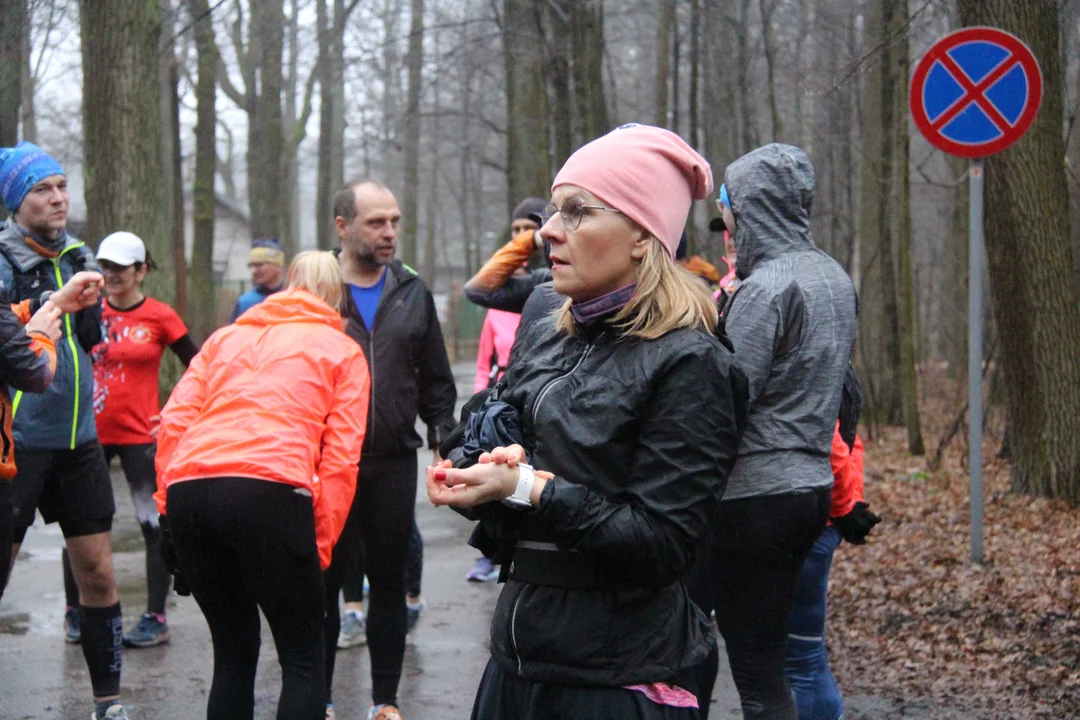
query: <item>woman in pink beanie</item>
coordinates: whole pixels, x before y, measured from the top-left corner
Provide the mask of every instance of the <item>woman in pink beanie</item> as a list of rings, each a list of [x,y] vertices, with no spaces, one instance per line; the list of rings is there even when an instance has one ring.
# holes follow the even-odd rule
[[[735,458],[747,389],[730,351],[711,333],[718,319],[707,288],[676,265],[673,256],[692,201],[706,197],[712,186],[709,164],[674,133],[658,128],[634,125],[616,130],[574,152],[555,180],[541,235],[551,244],[554,289],[569,298],[551,319],[537,322],[520,337],[509,368],[483,407],[468,420],[481,442],[465,442],[427,472],[428,497],[437,505],[452,505],[480,523],[473,538],[497,545],[509,574],[492,621],[492,656],[481,681],[472,716],[476,720],[558,718],[688,720],[700,717],[693,670],[717,647],[708,620],[691,602],[681,580],[709,529]],[[519,437],[521,442],[484,443],[486,427],[496,437]]]

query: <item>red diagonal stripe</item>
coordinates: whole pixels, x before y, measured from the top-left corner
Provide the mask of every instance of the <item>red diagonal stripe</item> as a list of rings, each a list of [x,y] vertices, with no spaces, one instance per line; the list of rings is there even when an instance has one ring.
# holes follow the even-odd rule
[[[1021,61],[1016,55],[1009,55],[996,68],[977,84],[973,84],[966,74],[946,52],[941,54],[937,59],[958,84],[965,90],[965,94],[932,123],[931,127],[937,132],[967,108],[971,102],[976,102],[1002,133],[1011,128],[1010,124],[985,96],[985,92]]]

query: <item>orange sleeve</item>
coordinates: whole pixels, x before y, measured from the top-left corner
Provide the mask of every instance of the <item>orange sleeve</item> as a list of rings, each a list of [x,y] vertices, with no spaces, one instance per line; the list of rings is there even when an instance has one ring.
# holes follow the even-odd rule
[[[856,503],[863,500],[864,479],[863,458],[863,445],[860,437],[856,436],[854,447],[850,450],[839,434],[839,423],[834,431],[830,460],[834,477],[834,484],[832,492],[830,517],[841,517],[851,511]]]
[[[25,300],[16,304],[11,304],[11,309],[21,323],[25,325],[29,322],[32,316],[30,308],[31,300]]]
[[[49,370],[49,376],[52,377],[55,373],[57,362],[57,357],[54,340],[38,332],[30,332],[29,336],[31,340],[30,347],[39,357],[43,356],[47,358]]]
[[[490,292],[504,285],[518,268],[522,267],[529,259],[535,250],[533,229],[520,233],[495,253],[484,265],[466,284],[467,289],[482,292]]]
[[[476,393],[488,387],[491,369],[491,358],[495,348],[495,332],[489,309],[486,315],[479,341],[477,360],[477,370],[475,375],[473,392]]]
[[[704,279],[713,285],[718,284],[721,278],[718,269],[706,260],[697,255],[693,255],[680,263],[687,271]]]
[[[368,366],[363,354],[357,349],[338,369],[333,394],[322,437],[320,458],[316,470],[316,498],[314,506],[317,545],[321,564],[324,570],[329,567],[334,547],[342,531],[350,510],[358,482],[358,466],[366,430],[370,389],[370,380]]]

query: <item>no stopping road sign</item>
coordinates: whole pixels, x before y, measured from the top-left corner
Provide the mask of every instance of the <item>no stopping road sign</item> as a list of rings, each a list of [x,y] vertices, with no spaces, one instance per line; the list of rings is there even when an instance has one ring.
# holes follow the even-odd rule
[[[1042,97],[1042,80],[1039,66],[1031,50],[1013,34],[991,27],[970,27],[947,35],[932,46],[915,68],[909,95],[910,107],[916,126],[931,144],[947,153],[968,158],[986,157],[1004,149],[1020,138],[1035,118]]]

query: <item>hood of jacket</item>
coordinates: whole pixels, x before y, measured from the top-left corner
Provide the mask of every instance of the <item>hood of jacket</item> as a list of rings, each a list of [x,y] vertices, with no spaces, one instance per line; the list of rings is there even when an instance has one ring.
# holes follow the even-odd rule
[[[746,278],[762,263],[787,253],[816,249],[810,231],[810,216],[815,180],[814,168],[804,150],[790,145],[773,143],[750,152],[729,165],[725,173],[725,182],[736,223],[735,244],[740,278]]]
[[[340,314],[312,293],[301,289],[290,289],[273,294],[260,304],[254,306],[238,318],[236,324],[243,325],[267,326],[289,323],[319,323],[340,329],[342,320]]]

